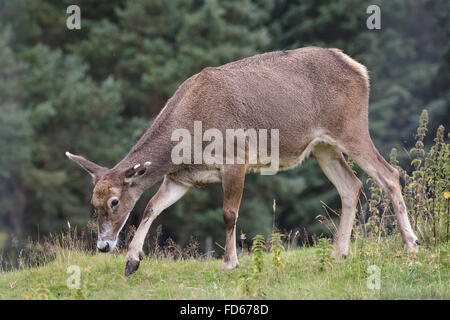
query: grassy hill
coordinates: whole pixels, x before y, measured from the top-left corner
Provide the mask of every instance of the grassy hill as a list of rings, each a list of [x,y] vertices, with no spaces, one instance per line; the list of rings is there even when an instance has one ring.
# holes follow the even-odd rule
[[[125,261],[124,254],[92,254],[79,250],[62,249],[55,253],[54,257],[39,267],[23,267],[18,270],[0,273],[0,299],[244,299],[427,299],[450,299],[450,271],[449,251],[442,246],[437,248],[423,248],[418,255],[408,255],[403,252],[400,239],[383,240],[381,244],[359,241],[353,242],[349,258],[337,261],[330,258],[331,247],[326,242],[314,247],[282,251],[277,260],[272,252],[262,252],[262,262],[257,262],[254,255],[240,255],[241,268],[225,272],[219,271],[221,259],[187,259],[177,260],[165,258],[145,258],[137,272],[129,277],[122,276]],[[67,272],[70,265],[78,266],[81,273],[81,288],[69,290],[66,283],[71,274]],[[373,283],[374,269],[367,268],[374,264],[380,272],[380,289],[369,289],[367,282]],[[262,268],[261,272],[257,271],[257,266]]]

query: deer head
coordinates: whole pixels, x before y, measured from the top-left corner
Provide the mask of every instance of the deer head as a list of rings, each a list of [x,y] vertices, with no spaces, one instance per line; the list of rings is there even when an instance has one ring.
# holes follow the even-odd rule
[[[127,221],[128,217],[136,202],[142,193],[143,189],[140,185],[139,181],[145,174],[151,163],[146,161],[144,164],[136,164],[132,167],[124,170],[118,169],[109,169],[98,165],[93,162],[88,160],[83,157],[66,152],[66,156],[78,164],[92,176],[94,187],[91,203],[93,207],[93,215],[98,224],[98,235],[97,248],[103,252],[109,252],[113,251],[116,245],[119,233]]]

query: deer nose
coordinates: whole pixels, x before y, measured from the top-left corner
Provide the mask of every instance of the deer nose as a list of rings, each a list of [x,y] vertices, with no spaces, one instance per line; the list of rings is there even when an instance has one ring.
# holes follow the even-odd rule
[[[102,252],[108,252],[110,250],[110,246],[108,242],[104,241],[98,241],[97,244],[97,248]]]

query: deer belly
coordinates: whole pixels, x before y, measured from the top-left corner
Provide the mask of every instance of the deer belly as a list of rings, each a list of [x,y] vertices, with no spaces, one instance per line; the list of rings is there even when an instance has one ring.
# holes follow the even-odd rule
[[[184,170],[179,172],[175,175],[170,176],[171,179],[178,182],[190,187],[200,187],[212,183],[221,182],[221,177],[219,168],[203,169],[199,169],[191,168],[188,170]]]

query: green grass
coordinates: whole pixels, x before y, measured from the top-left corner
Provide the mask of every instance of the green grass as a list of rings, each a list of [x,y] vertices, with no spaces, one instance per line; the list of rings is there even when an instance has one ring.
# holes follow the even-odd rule
[[[400,242],[384,240],[381,245],[363,242],[353,243],[349,257],[344,260],[328,260],[323,258],[327,254],[326,249],[310,248],[292,249],[282,253],[282,267],[277,270],[273,266],[273,259],[271,253],[264,253],[263,272],[254,274],[253,255],[240,256],[240,268],[225,272],[218,271],[222,260],[217,259],[201,260],[190,259],[178,260],[163,258],[145,258],[137,272],[127,278],[123,276],[125,260],[124,255],[98,254],[93,255],[79,250],[59,250],[56,254],[55,259],[41,266],[0,273],[0,299],[244,299],[252,298],[263,299],[450,299],[450,272],[448,251],[423,248],[418,255],[410,255],[403,253]],[[367,267],[372,264],[379,266],[381,273],[381,289],[375,290],[367,288]],[[66,283],[67,279],[70,275],[66,269],[71,265],[78,265],[81,271],[81,290],[68,290]]]

